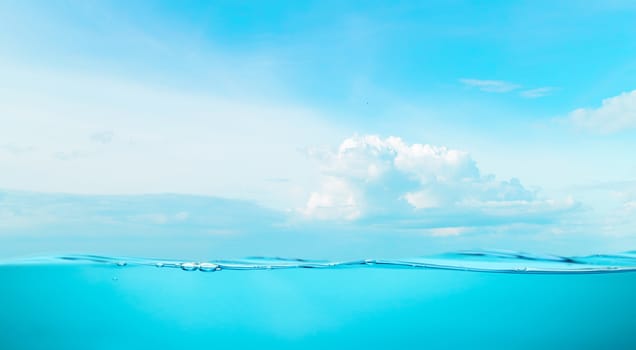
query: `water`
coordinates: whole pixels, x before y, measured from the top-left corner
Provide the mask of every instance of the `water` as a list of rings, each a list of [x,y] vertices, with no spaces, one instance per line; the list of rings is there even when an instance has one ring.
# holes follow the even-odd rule
[[[242,260],[201,262],[91,256],[68,256],[21,259],[0,263],[0,349],[254,349],[560,349],[636,349],[636,253],[571,258],[500,252],[464,252],[424,258],[389,260],[365,260],[341,262],[256,257]]]

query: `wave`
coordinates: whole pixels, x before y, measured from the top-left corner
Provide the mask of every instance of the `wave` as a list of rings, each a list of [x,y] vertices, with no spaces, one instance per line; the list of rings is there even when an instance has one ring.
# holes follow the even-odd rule
[[[296,258],[268,257],[252,257],[230,260],[190,261],[129,257],[116,257],[82,254],[36,257],[0,261],[0,266],[7,266],[41,264],[97,264],[116,268],[129,267],[151,267],[183,270],[188,271],[215,272],[229,270],[324,269],[365,268],[378,268],[469,271],[476,272],[527,274],[575,274],[636,272],[636,252],[629,252],[618,254],[600,254],[578,257],[573,257],[550,255],[540,255],[522,252],[483,250],[472,250],[455,252],[432,256],[401,259],[367,259],[343,261],[316,260]]]

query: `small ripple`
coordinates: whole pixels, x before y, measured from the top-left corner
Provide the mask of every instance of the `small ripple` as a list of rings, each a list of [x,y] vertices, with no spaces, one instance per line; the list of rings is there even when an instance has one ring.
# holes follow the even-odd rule
[[[290,269],[334,269],[357,268],[375,269],[382,268],[405,269],[450,270],[480,272],[522,274],[566,274],[630,272],[636,271],[636,256],[632,252],[620,254],[599,254],[582,257],[567,257],[504,251],[462,251],[435,256],[404,259],[368,259],[345,261],[333,261],[272,257],[253,257],[235,260],[221,260],[200,262],[186,261],[174,261],[158,259],[112,257],[92,255],[70,255],[34,258],[10,261],[0,261],[0,265],[47,264],[104,264],[121,268],[125,267],[144,266],[192,271],[211,272],[227,270],[267,270]]]

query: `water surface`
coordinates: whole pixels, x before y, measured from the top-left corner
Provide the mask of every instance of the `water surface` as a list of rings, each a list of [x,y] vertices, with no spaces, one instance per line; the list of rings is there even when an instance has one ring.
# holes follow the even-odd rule
[[[326,261],[254,257],[249,259],[202,262],[78,255],[22,259],[0,262],[0,349],[244,349],[248,348],[285,349],[489,349],[496,348],[533,349],[636,349],[636,256],[632,253],[583,257],[540,256],[516,253],[471,251],[421,258],[388,260]]]

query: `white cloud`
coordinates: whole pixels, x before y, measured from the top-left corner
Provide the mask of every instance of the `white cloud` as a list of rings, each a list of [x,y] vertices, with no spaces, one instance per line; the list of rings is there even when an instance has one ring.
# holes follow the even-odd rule
[[[557,90],[553,87],[539,87],[541,88],[530,89],[522,91],[519,93],[521,97],[528,98],[538,98],[550,95],[555,90]]]
[[[478,89],[485,92],[498,93],[507,93],[522,88],[522,86],[514,83],[498,80],[491,80],[469,79],[465,78],[460,80],[461,83],[469,87]],[[553,87],[538,87],[540,88],[528,89],[519,92],[519,96],[526,98],[540,98],[549,95],[557,89]]]
[[[30,146],[22,146],[10,143],[0,145],[0,151],[3,151],[13,155],[16,156],[22,155],[26,153],[32,152],[34,151],[34,147]]]
[[[633,217],[633,214],[636,213],[636,186],[633,183],[626,185],[619,191],[614,192],[614,197],[619,200],[622,204],[622,212],[624,215],[628,215]]]
[[[320,219],[341,218],[348,220],[357,219],[361,214],[361,207],[356,198],[358,196],[354,193],[354,189],[350,187],[346,181],[333,177],[327,177],[323,183],[321,192],[315,192],[311,194],[303,213]]]
[[[0,236],[9,230],[22,229],[41,229],[43,234],[50,232],[64,233],[66,229],[76,228],[78,233],[89,235],[92,230],[80,230],[87,225],[95,225],[113,232],[118,232],[125,235],[147,232],[154,229],[163,230],[162,226],[177,225],[185,231],[207,232],[211,229],[229,229],[236,230],[248,227],[264,227],[284,219],[284,214],[244,201],[202,196],[180,195],[149,195],[105,196],[57,194],[0,190]],[[250,220],[242,220],[247,216]]]
[[[298,149],[309,144],[336,142],[349,133],[327,122],[318,111],[283,100],[264,99],[247,95],[233,95],[211,92],[205,94],[114,77],[66,72],[0,68],[0,73],[5,79],[0,83],[0,87],[15,86],[0,96],[0,186],[7,189],[85,194],[186,193],[250,199],[273,208],[293,208],[302,205],[317,180],[314,164]],[[287,179],[283,181],[265,181],[268,179]]]
[[[96,132],[91,135],[90,139],[95,142],[105,144],[111,143],[114,137],[114,133],[111,131],[99,131],[101,132]]]
[[[433,236],[440,237],[457,236],[465,233],[470,231],[470,228],[462,227],[442,227],[438,228],[433,228],[425,231],[428,233],[432,235]]]
[[[625,92],[617,96],[609,98],[603,100],[601,106],[597,108],[580,108],[573,111],[569,114],[570,121],[576,126],[587,129],[604,133],[616,132],[622,130],[632,128],[636,128],[636,90],[629,92]]]
[[[305,216],[322,219],[350,220],[382,216],[384,219],[427,216],[430,220],[432,214],[441,217],[463,213],[473,216],[511,217],[517,215],[541,215],[549,211],[566,209],[576,205],[572,199],[558,201],[541,199],[536,192],[526,188],[516,179],[505,181],[498,180],[492,175],[483,175],[467,152],[425,144],[408,144],[398,137],[381,138],[377,136],[355,136],[344,140],[336,151],[313,152],[321,161],[324,178],[321,188],[311,194],[305,207],[301,211]]]
[[[484,92],[503,93],[509,92],[517,89],[522,86],[515,84],[509,82],[497,80],[487,80],[471,79],[465,78],[460,80],[460,82],[465,85],[471,87],[476,88]]]

